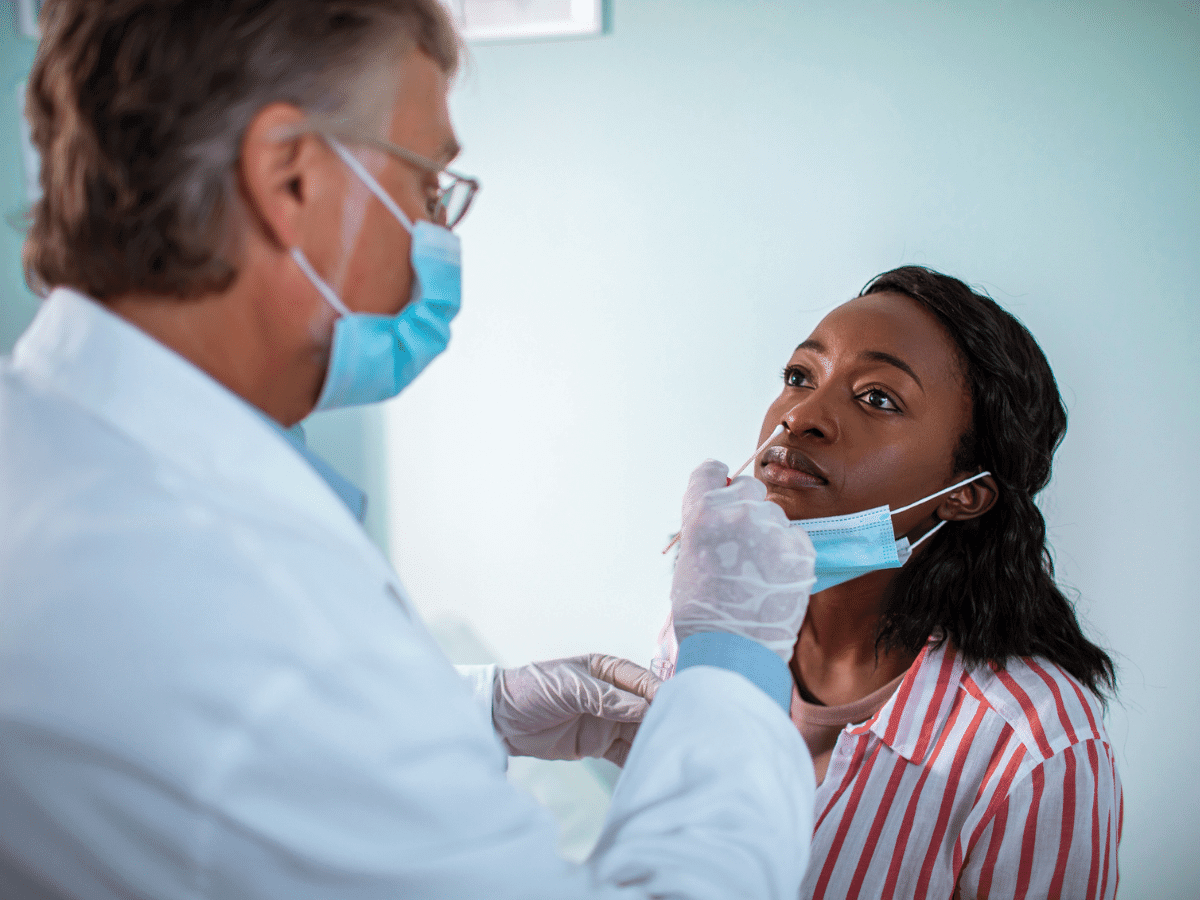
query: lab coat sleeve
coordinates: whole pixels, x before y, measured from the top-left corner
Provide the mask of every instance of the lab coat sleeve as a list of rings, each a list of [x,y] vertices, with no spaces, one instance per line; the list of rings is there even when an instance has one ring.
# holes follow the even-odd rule
[[[555,827],[547,814],[504,778],[505,758],[492,735],[480,736],[477,717],[452,668],[434,663],[423,683],[408,684],[406,740],[396,743],[394,722],[369,726],[389,705],[388,689],[369,677],[355,678],[343,668],[327,678],[318,673],[296,673],[270,686],[258,721],[239,749],[244,752],[211,787],[221,817],[209,820],[205,844],[208,897],[383,899],[459,897],[524,900],[606,897],[783,898],[795,898],[806,864],[814,785],[808,754],[791,723],[767,696],[740,675],[703,665],[682,673],[663,687],[648,713],[616,791],[599,847],[584,865],[569,864],[555,856]],[[442,670],[455,685],[440,684]]]
[[[493,721],[494,682],[497,668],[493,663],[482,665],[455,665],[455,668],[467,684],[477,705],[489,723]]]
[[[616,787],[605,828],[589,863],[600,883],[638,887],[645,895],[696,898],[796,898],[807,863],[813,822],[814,775],[809,754],[796,729],[771,698],[741,675],[716,667],[696,666],[679,673],[661,687],[643,723]]]

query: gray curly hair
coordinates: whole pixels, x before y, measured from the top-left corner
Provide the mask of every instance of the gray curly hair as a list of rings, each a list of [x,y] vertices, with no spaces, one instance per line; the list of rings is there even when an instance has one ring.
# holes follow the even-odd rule
[[[321,119],[360,128],[378,127],[379,113],[390,99],[377,78],[385,66],[418,47],[450,75],[456,72],[462,51],[460,39],[439,0],[47,0],[40,15],[43,34],[29,79],[26,107],[34,145],[42,156],[41,198],[33,207],[24,252],[26,281],[40,294],[57,285],[71,286],[101,301],[137,292],[188,298],[226,288],[238,273],[233,255],[239,227],[236,166],[243,134],[258,111],[273,102],[289,102]]]

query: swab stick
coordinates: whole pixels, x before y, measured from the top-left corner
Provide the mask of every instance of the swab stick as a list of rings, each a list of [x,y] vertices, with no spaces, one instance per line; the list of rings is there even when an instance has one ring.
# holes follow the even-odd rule
[[[727,479],[727,485],[731,483],[733,478],[739,477],[758,457],[766,447],[775,437],[783,427],[782,423],[775,428],[764,442],[757,448],[752,456],[740,467],[731,475]],[[680,531],[663,550],[662,554],[666,554],[680,539],[682,531]]]

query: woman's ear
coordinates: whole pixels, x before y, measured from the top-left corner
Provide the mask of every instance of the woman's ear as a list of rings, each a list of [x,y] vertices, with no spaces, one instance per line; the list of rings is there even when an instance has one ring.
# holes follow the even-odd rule
[[[305,130],[308,116],[294,105],[280,102],[271,104],[260,110],[251,121],[241,141],[239,160],[236,167],[248,218],[266,241],[282,251],[298,244],[304,230],[304,222],[315,195],[314,184],[321,178],[325,159],[324,145],[318,134]]]
[[[992,475],[987,474],[977,480],[965,485],[946,495],[936,510],[937,518],[946,521],[964,521],[979,517],[993,507],[999,495],[999,489]]]

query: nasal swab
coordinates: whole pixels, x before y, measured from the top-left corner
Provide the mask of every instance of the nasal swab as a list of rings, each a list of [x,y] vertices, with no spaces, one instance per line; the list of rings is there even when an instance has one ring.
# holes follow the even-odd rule
[[[757,458],[767,446],[779,433],[783,429],[783,425],[781,424],[775,428],[764,442],[757,448],[752,456],[727,479],[727,482],[731,482],[733,478],[740,476]]]
[[[776,437],[783,427],[782,423],[775,428],[764,442],[758,447],[750,458],[731,475],[727,477],[727,485],[731,483],[733,478],[739,477],[758,457],[771,441]],[[665,554],[681,539],[682,529],[661,552]]]

